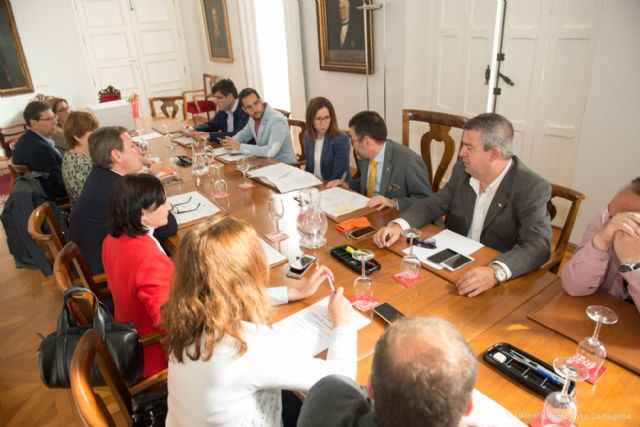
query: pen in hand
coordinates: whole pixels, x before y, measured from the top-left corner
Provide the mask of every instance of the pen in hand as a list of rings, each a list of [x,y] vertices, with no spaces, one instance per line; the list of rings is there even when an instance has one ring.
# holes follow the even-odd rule
[[[334,286],[332,278],[328,275],[327,274],[327,279],[329,283],[330,288],[332,293],[335,293],[336,291],[335,286]]]

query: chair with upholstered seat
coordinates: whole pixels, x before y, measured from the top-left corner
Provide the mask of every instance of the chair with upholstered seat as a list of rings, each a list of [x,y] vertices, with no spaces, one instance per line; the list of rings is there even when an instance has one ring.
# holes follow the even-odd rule
[[[105,381],[110,392],[117,404],[120,414],[128,425],[132,424],[133,409],[132,400],[138,394],[151,392],[166,388],[167,376],[166,369],[144,380],[129,388],[120,374],[107,346],[96,329],[89,329],[82,337],[75,348],[70,367],[70,380],[71,390],[76,407],[82,421],[87,426],[116,426],[114,415],[110,413],[108,408],[101,396],[96,392],[90,381],[90,372],[95,361],[97,366]]]
[[[62,249],[65,243],[65,239],[57,219],[50,204],[45,202],[33,210],[29,218],[27,226],[27,230],[31,238],[41,246],[49,262],[53,265],[57,256]],[[47,230],[42,227],[46,224]]]
[[[183,101],[183,96],[160,96],[158,97],[149,97],[149,103],[151,112],[151,116],[155,118],[158,117],[158,112],[156,108],[156,104],[160,103],[160,111],[165,117],[170,118],[176,118],[176,117],[180,111],[180,105],[177,103]],[[183,118],[186,119],[186,115],[183,109]]]
[[[30,168],[26,165],[20,165],[9,163],[8,168],[10,172],[10,182],[9,191],[11,192],[15,186],[15,184],[19,177],[29,172],[30,172]]]
[[[585,199],[585,195],[572,189],[551,183],[552,189],[552,194],[550,199],[547,204],[547,209],[552,220],[555,218],[558,210],[554,203],[554,199],[561,199],[566,200],[569,204],[569,209],[564,222],[561,227],[552,226],[552,241],[551,254],[550,259],[540,268],[549,270],[557,275],[566,250],[581,203]]]
[[[466,121],[466,118],[456,115],[423,110],[403,109],[402,121],[403,125],[402,138],[402,142],[405,146],[409,146],[410,121],[427,123],[430,129],[422,135],[420,142],[421,155],[427,167],[432,188],[434,192],[438,191],[443,177],[453,158],[456,143],[450,134],[451,128],[456,128],[461,129]],[[432,164],[431,145],[433,141],[443,142],[444,146],[444,152],[437,168],[434,174],[434,165]]]
[[[296,156],[296,162],[292,163],[293,166],[302,166],[306,164],[306,159],[304,141],[304,133],[306,130],[306,122],[300,120],[292,119],[288,119],[287,118],[292,138],[292,142],[297,139],[300,152],[295,154]],[[294,150],[295,153],[295,147]]]
[[[206,114],[207,120],[211,119],[210,113],[215,112],[217,107],[213,99],[213,95],[211,92],[211,87],[218,81],[218,76],[210,74],[203,73],[203,89],[182,91],[183,105],[183,111],[185,120],[189,119],[188,114],[191,114],[191,119],[195,125],[199,114]]]
[[[20,137],[25,133],[27,129],[25,124],[21,123],[4,127],[0,127],[0,145],[4,151],[4,158],[10,158],[15,147],[15,144]]]

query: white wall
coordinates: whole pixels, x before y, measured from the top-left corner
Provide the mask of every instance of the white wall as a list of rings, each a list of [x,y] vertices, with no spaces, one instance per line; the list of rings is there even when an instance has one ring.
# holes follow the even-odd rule
[[[26,104],[38,93],[65,97],[72,106],[83,106],[97,102],[97,94],[93,91],[89,74],[82,56],[81,42],[75,21],[72,0],[12,0],[11,4],[20,37],[34,86],[35,93],[0,98],[0,126],[23,122],[22,112]]]
[[[573,188],[584,193],[587,197],[583,204],[570,241],[579,242],[586,227],[599,211],[606,206],[609,200],[621,186],[640,175],[640,137],[635,122],[640,116],[640,25],[640,3],[636,0],[603,1],[601,19],[589,93],[584,116],[584,123],[577,155],[577,162],[572,184]]]

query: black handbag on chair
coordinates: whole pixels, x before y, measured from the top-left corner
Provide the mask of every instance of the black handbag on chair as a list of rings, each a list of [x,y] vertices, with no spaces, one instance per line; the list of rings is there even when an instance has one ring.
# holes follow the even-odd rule
[[[49,388],[70,388],[69,369],[73,353],[79,340],[88,329],[93,328],[99,332],[106,343],[123,379],[129,384],[135,383],[141,376],[143,369],[143,349],[137,332],[132,323],[114,321],[110,313],[98,299],[92,291],[83,287],[74,287],[65,291],[63,301],[63,307],[59,318],[57,330],[43,339],[38,350],[40,374],[43,383]],[[92,294],[95,305],[95,312],[93,318],[93,326],[89,325],[78,326],[71,316],[67,303],[72,294],[82,292]],[[91,370],[90,380],[93,385],[105,385],[104,379],[94,363]]]

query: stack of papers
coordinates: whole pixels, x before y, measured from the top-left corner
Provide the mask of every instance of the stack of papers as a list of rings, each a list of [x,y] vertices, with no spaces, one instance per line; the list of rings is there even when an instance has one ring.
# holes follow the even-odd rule
[[[318,185],[323,183],[319,179],[312,174],[295,167],[283,163],[279,163],[254,170],[247,174],[252,178],[257,178],[269,185],[276,187],[282,193],[288,192]]]
[[[184,146],[189,146],[193,144],[194,140],[192,137],[183,135],[171,138],[171,142],[172,141]]]
[[[272,267],[281,263],[288,260],[287,258],[268,244],[262,239],[259,239],[262,248],[266,256],[269,267]]]
[[[314,356],[329,348],[330,338],[333,323],[328,312],[328,305],[329,297],[327,296],[316,303],[274,324],[273,329],[286,335],[287,341],[291,345],[291,349],[283,349],[283,351],[293,351],[300,354],[310,356]],[[371,323],[370,319],[364,316],[354,309],[352,309],[351,320],[353,326],[358,330]]]
[[[414,246],[413,251],[415,255],[419,258],[422,263],[425,263],[431,267],[439,270],[443,268],[440,264],[436,264],[428,260],[427,258],[443,250],[448,248],[467,256],[483,247],[484,245],[477,241],[473,240],[449,230],[443,230],[443,231],[433,236],[436,242],[436,249],[429,249],[417,246]],[[403,252],[408,254],[411,248],[407,248]]]
[[[168,200],[172,207],[172,212],[176,219],[178,225],[181,225],[212,216],[220,212],[220,209],[199,192],[195,191],[169,197]]]
[[[366,207],[367,202],[371,199],[353,191],[351,191],[338,187],[337,187],[321,191],[321,208],[326,214],[337,218],[337,217],[348,214],[355,211]]]
[[[152,133],[136,136],[131,139],[135,142],[139,143],[143,141],[147,141],[151,139],[157,138],[162,136],[160,133],[156,132],[152,132]]]

